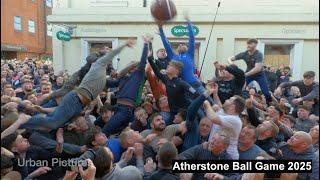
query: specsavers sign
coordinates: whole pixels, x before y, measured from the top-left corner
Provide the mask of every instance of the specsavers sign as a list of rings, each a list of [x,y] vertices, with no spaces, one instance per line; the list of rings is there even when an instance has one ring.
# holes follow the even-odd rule
[[[61,31],[59,31],[59,33],[58,31],[56,35],[59,40],[64,41],[70,41],[71,40],[71,36],[70,33]]]
[[[188,36],[188,31],[187,27],[180,25],[179,26],[175,26],[171,29],[171,33],[175,36],[177,37]],[[195,37],[199,32],[199,28],[195,26],[193,26],[193,30]]]

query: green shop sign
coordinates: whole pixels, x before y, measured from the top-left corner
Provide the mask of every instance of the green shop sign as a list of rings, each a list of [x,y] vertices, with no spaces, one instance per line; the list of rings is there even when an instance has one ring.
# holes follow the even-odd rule
[[[186,36],[188,35],[188,31],[187,27],[180,25],[178,26],[174,26],[171,30],[171,32],[174,36],[179,37]],[[199,33],[199,28],[195,26],[193,26],[193,30],[195,36],[196,35]]]
[[[59,40],[64,41],[70,41],[71,40],[71,36],[70,33],[61,31],[58,31],[56,35]]]

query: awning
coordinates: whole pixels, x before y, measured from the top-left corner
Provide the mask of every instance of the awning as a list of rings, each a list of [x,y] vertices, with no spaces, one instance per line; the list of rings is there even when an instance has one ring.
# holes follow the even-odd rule
[[[20,51],[24,52],[28,50],[27,49],[24,45],[7,45],[1,44],[1,51]]]

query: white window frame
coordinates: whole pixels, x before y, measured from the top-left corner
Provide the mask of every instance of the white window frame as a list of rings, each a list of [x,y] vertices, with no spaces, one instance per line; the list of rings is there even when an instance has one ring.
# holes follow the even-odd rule
[[[52,24],[47,24],[47,32],[46,33],[47,33],[47,36],[49,36],[52,37],[52,33],[54,33],[52,31],[53,28],[52,28],[53,25]],[[51,28],[50,28],[51,27]],[[49,30],[50,29],[50,30]]]
[[[112,44],[112,48],[116,48],[117,47],[119,42],[118,38],[81,38],[81,63],[83,66],[86,62],[86,58],[89,54],[90,49],[89,44],[92,43],[98,43],[111,42]],[[114,69],[118,69],[118,65],[117,58],[120,56],[116,55],[112,61]]]
[[[287,40],[275,39],[261,39],[257,40],[259,41],[257,49],[264,55],[265,47],[265,45],[291,45],[293,46],[291,51],[290,52],[290,68],[292,72],[292,76],[293,80],[297,80],[301,79],[302,72],[301,74],[302,67],[303,55],[303,49],[304,41],[302,40],[291,40],[285,39]]]
[[[14,16],[14,24],[13,22],[14,26],[14,30],[18,31],[22,31],[22,17],[20,16]],[[16,18],[20,20],[20,24],[19,22],[20,26],[19,25],[20,29],[15,28],[17,27],[16,24]],[[17,24],[18,26],[18,23]]]
[[[54,5],[53,4],[52,0],[44,0],[47,2],[45,2],[47,7],[51,7],[50,8]]]
[[[32,33],[35,33],[36,31],[36,25],[34,20],[30,19],[29,21],[28,19],[28,32]],[[33,30],[35,31],[32,32],[32,28],[31,24],[33,21]]]

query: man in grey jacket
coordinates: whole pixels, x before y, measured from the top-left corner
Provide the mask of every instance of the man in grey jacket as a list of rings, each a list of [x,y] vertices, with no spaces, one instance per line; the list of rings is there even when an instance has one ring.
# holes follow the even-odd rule
[[[65,95],[60,104],[53,113],[43,116],[42,114],[34,116],[27,123],[22,126],[22,128],[38,129],[45,128],[52,129],[56,129],[62,126],[70,120],[74,116],[80,113],[86,105],[87,105],[98,96],[100,92],[102,92],[105,87],[107,78],[106,75],[106,68],[108,64],[112,61],[112,59],[124,49],[124,47],[132,47],[134,43],[132,40],[128,40],[125,44],[121,46],[101,57],[95,62],[91,66],[89,71],[82,80],[79,86],[76,90],[71,91]]]

